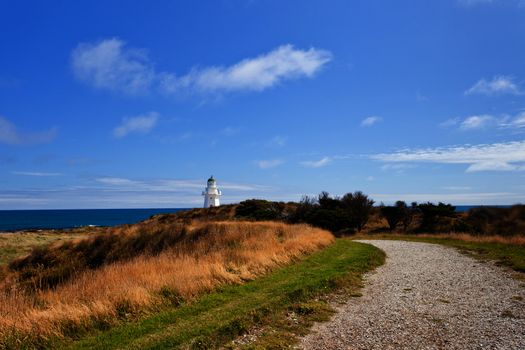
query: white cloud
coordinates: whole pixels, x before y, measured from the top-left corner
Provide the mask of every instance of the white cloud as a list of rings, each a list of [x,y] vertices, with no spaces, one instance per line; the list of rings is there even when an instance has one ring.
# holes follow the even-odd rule
[[[371,116],[366,118],[361,121],[361,126],[367,127],[375,124],[382,121],[383,120],[381,117],[375,116]]]
[[[508,171],[521,170],[525,170],[525,167],[522,165],[515,165],[504,161],[494,160],[481,161],[483,162],[474,163],[469,166],[466,171],[469,172],[492,171]]]
[[[498,116],[489,115],[487,114],[470,116],[463,119],[458,118],[450,119],[440,124],[443,127],[453,127],[457,125],[463,130],[473,130],[485,128],[489,126],[501,129],[510,129],[514,130],[525,128],[525,111],[522,111],[513,117],[508,115]]]
[[[138,179],[107,176],[89,180],[87,184],[79,186],[57,186],[52,189],[33,187],[29,189],[7,190],[0,193],[0,209],[19,209],[74,208],[178,208],[201,207],[203,202],[201,191],[205,188],[207,176],[197,180],[153,179]],[[224,193],[221,202],[226,203],[239,202],[248,198],[258,197],[267,199],[284,200],[299,199],[301,194],[291,194],[277,188],[256,184],[223,182],[219,179],[219,187]]]
[[[113,133],[116,138],[120,138],[124,137],[130,133],[134,132],[143,133],[147,133],[151,131],[155,126],[159,118],[159,114],[155,112],[151,112],[147,114],[129,118],[124,118],[121,124],[114,129]]]
[[[99,177],[101,178],[97,178],[94,180],[105,185],[124,186],[132,186],[137,185],[140,183],[125,178],[111,177]]]
[[[261,160],[256,162],[257,166],[262,169],[266,169],[273,168],[280,165],[284,163],[282,160],[278,159],[273,159],[271,160]]]
[[[519,113],[514,117],[503,117],[499,122],[499,126],[503,128],[519,129],[524,128],[525,128],[525,111],[523,111]]]
[[[452,118],[445,120],[446,121],[440,123],[439,126],[442,127],[446,128],[456,126],[460,121],[460,119],[458,118]]]
[[[473,145],[468,145],[452,147],[418,149],[412,150],[410,149],[392,153],[375,154],[371,158],[377,160],[390,163],[428,162],[432,163],[453,164],[464,164],[468,165],[467,172],[486,171],[498,171],[525,170],[523,163],[525,162],[525,141],[517,141],[513,142]]]
[[[75,48],[72,53],[72,65],[75,75],[81,80],[97,88],[119,91],[132,94],[146,92],[155,80],[155,71],[144,50],[139,50],[125,47],[126,43],[116,38],[112,38],[94,43],[82,43]]]
[[[245,90],[251,90],[260,91],[278,84],[282,81],[302,77],[311,77],[330,61],[332,56],[330,52],[313,48],[306,50],[295,49],[292,45],[283,45],[272,51],[254,58],[245,59],[231,66],[223,67],[211,67],[200,69],[193,69],[188,75],[178,78],[170,74],[164,76],[163,85],[168,92],[175,91],[181,88],[188,88],[206,92]]]
[[[475,83],[472,87],[465,91],[465,95],[480,94],[489,95],[506,94],[510,94],[517,95],[521,94],[520,90],[517,84],[514,82],[512,77],[508,76],[495,76],[492,80],[488,81],[489,80],[482,79]]]
[[[142,93],[149,91],[153,88],[167,94],[191,91],[192,92],[221,92],[246,90],[259,91],[272,87],[283,81],[305,77],[311,78],[327,63],[331,60],[332,55],[329,51],[313,48],[306,50],[296,49],[291,45],[283,45],[269,52],[254,58],[248,58],[230,66],[217,66],[198,68],[193,68],[188,74],[180,76],[172,72],[158,72],[143,50],[126,47],[125,41],[115,38],[94,43],[82,43],[72,52],[72,67],[77,78],[97,88],[123,92],[131,94]]]
[[[468,117],[461,122],[460,127],[460,128],[465,130],[476,129],[484,128],[494,120],[493,116],[487,115],[476,115]]]
[[[323,157],[322,159],[315,161],[306,161],[300,162],[300,164],[306,167],[313,168],[318,168],[323,167],[331,163],[332,162],[332,158],[330,157]]]
[[[205,180],[185,180],[163,179],[152,179],[140,180],[117,177],[106,176],[93,179],[96,182],[110,187],[114,190],[128,190],[132,189],[134,191],[161,191],[165,192],[176,191],[185,191],[194,192],[195,189],[200,189],[206,186]],[[221,189],[225,189],[237,191],[266,191],[271,189],[271,187],[261,185],[234,183],[219,181],[219,186]]]
[[[7,119],[0,116],[0,143],[12,145],[27,145],[45,143],[51,142],[55,138],[57,134],[57,129],[55,128],[46,131],[36,132],[23,132],[19,131],[15,125]]]
[[[11,173],[15,175],[32,176],[42,177],[53,176],[60,176],[64,175],[62,173],[52,172],[39,172],[19,171],[14,171]]]

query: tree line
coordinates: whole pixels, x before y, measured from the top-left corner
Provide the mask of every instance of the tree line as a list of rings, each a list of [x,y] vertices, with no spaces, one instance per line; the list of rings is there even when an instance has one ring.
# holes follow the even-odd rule
[[[305,223],[328,230],[334,233],[342,235],[360,232],[367,226],[367,232],[375,232],[394,231],[408,233],[439,233],[462,232],[485,235],[502,235],[525,234],[525,205],[516,205],[509,208],[483,207],[472,208],[467,213],[458,213],[454,205],[442,203],[435,204],[430,202],[422,203],[415,202],[408,204],[403,201],[398,201],[393,205],[388,206],[381,204],[374,206],[375,202],[367,195],[360,191],[349,193],[342,196],[332,196],[327,192],[322,191],[318,196],[304,196],[299,203],[289,202],[275,202],[257,199],[242,201],[236,208],[235,216],[242,219],[261,220],[275,220],[293,223]]]

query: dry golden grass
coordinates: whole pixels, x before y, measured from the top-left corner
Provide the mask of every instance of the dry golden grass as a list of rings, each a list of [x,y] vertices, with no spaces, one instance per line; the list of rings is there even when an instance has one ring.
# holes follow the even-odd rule
[[[506,236],[494,235],[488,236],[474,235],[463,233],[450,233],[448,234],[418,234],[417,237],[442,238],[448,238],[462,241],[466,242],[487,243],[497,243],[515,245],[525,245],[525,236]]]
[[[466,233],[420,233],[416,234],[396,233],[363,233],[352,237],[355,239],[378,238],[396,238],[400,239],[407,238],[426,238],[449,239],[466,242],[479,243],[496,243],[510,245],[525,245],[525,236],[521,235],[510,236],[492,235],[485,236],[481,235],[474,235]]]
[[[90,232],[77,230],[65,231],[50,231],[34,232],[0,233],[0,265],[5,264],[15,258],[29,253],[34,247],[47,244],[54,242],[62,242],[68,240],[85,237],[94,232]]]
[[[191,225],[186,239],[156,255],[142,254],[131,259],[104,265],[94,270],[84,270],[53,289],[43,289],[24,294],[13,280],[5,279],[0,295],[0,343],[27,336],[41,339],[52,336],[63,337],[66,333],[103,324],[112,324],[120,318],[154,310],[178,298],[188,301],[221,285],[241,283],[266,273],[276,267],[289,263],[307,253],[313,252],[333,242],[334,238],[329,232],[304,225],[290,225],[272,222],[220,222],[216,223],[196,223]],[[131,226],[125,235],[137,234]],[[52,248],[60,251],[60,245]]]

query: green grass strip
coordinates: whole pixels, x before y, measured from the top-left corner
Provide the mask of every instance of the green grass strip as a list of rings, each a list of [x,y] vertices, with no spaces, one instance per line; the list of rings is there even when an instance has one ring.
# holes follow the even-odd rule
[[[334,244],[296,263],[277,270],[268,275],[242,285],[228,286],[216,292],[204,296],[194,303],[159,313],[145,319],[132,323],[127,323],[69,344],[71,349],[162,349],[185,348],[215,348],[227,343],[255,326],[265,326],[273,319],[300,302],[307,302],[318,296],[342,287],[359,288],[362,274],[384,262],[384,253],[373,246],[339,238]]]

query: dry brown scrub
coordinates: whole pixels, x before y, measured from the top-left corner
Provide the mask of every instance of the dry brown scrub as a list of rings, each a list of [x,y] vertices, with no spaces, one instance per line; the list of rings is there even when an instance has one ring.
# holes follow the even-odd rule
[[[420,233],[416,234],[396,233],[363,233],[352,237],[355,239],[384,238],[397,238],[401,239],[406,238],[427,238],[450,239],[466,242],[481,243],[496,243],[510,245],[525,245],[525,236],[520,235],[512,236],[490,235],[491,236],[474,235],[466,233]]]
[[[445,234],[419,234],[415,236],[419,237],[440,238],[447,238],[454,239],[467,242],[488,243],[496,243],[514,245],[525,245],[525,236],[506,236],[494,235],[488,236],[474,235],[463,233],[449,233]]]
[[[304,254],[312,252],[331,243],[334,237],[328,232],[305,225],[292,225],[270,222],[221,222],[217,223],[198,223],[188,227],[183,239],[157,254],[143,254],[131,258],[103,265],[95,269],[82,271],[54,288],[38,289],[30,293],[24,292],[13,282],[4,281],[0,297],[0,347],[23,337],[30,337],[37,343],[50,336],[61,337],[80,330],[112,324],[120,318],[154,310],[171,302],[188,301],[221,285],[238,283],[255,278],[278,266],[289,263]],[[127,232],[119,232],[124,235],[134,235],[136,229],[131,226]],[[60,251],[61,245],[49,249]],[[77,241],[74,245],[81,245],[83,241]]]

